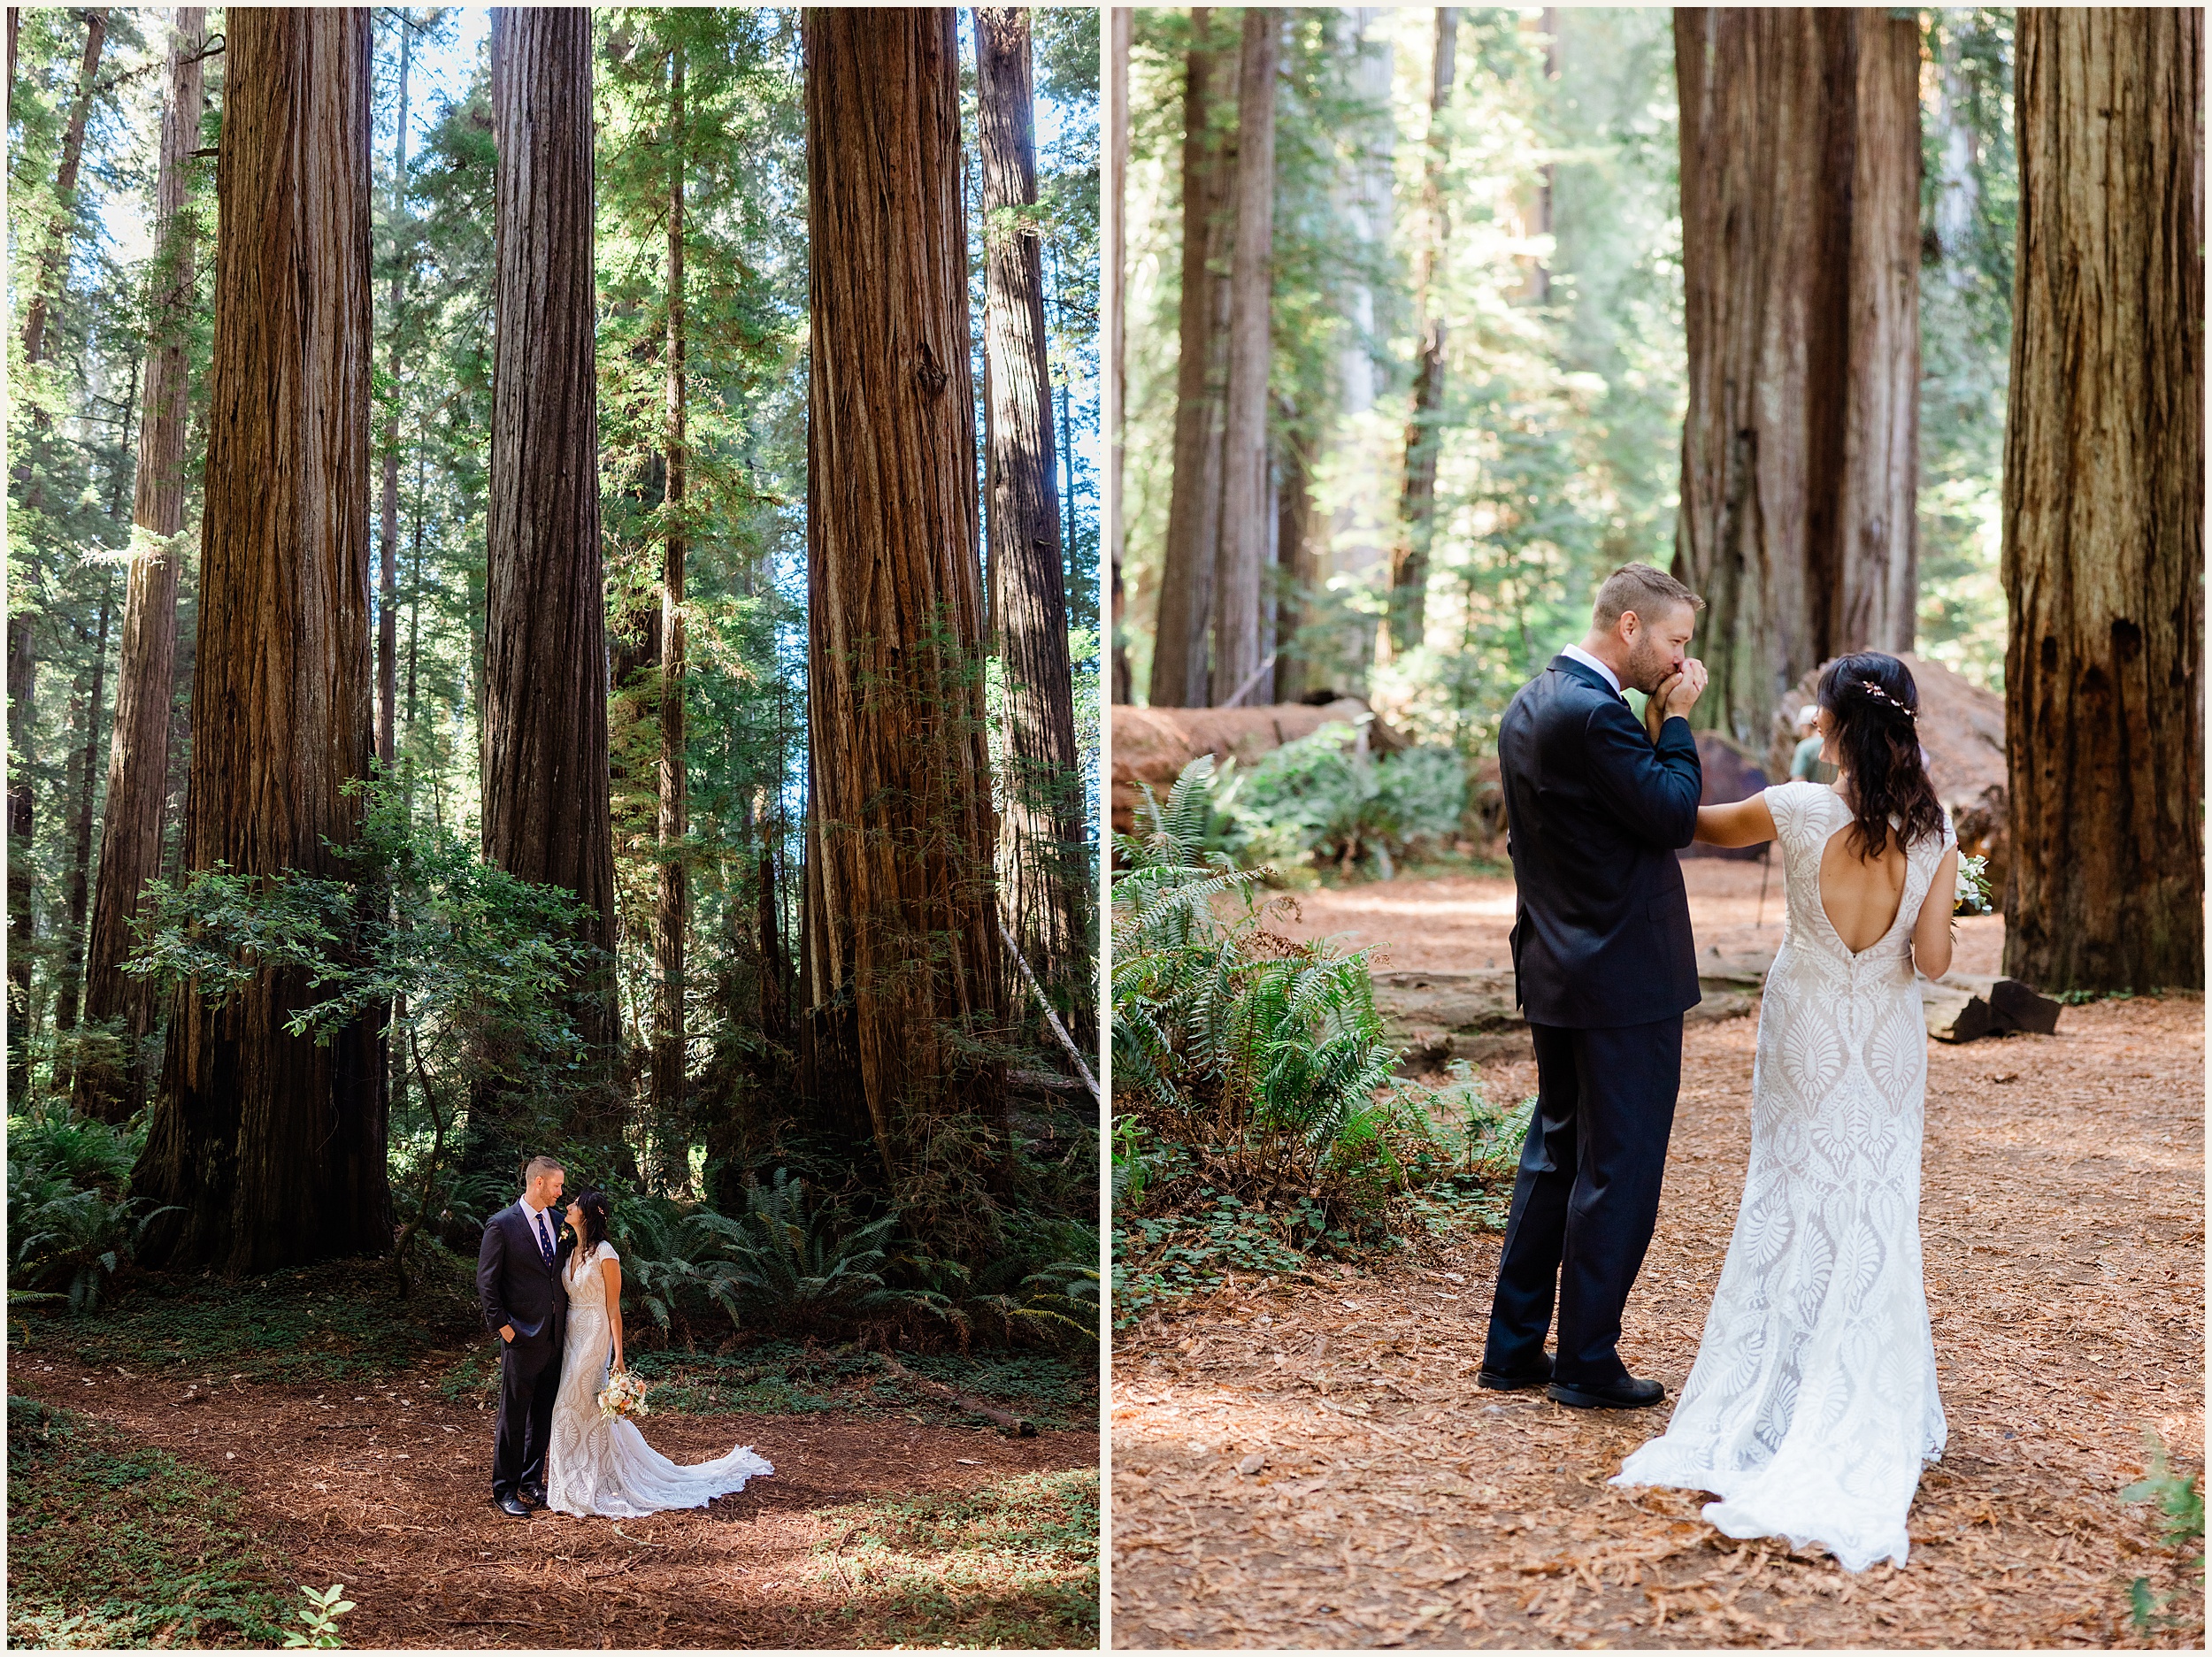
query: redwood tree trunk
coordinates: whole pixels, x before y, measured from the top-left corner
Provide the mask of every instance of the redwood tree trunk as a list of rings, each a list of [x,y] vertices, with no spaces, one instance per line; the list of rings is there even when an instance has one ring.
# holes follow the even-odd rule
[[[613,864],[610,812],[606,650],[598,484],[594,288],[591,13],[583,9],[496,8],[492,12],[494,122],[497,143],[495,359],[488,518],[482,832],[486,858],[526,880],[565,887],[586,906],[585,941],[611,951],[614,935]],[[588,1090],[603,1088],[616,1028],[611,987],[594,986],[576,1011],[590,1070]],[[604,1139],[616,1130],[604,1100],[582,1104],[574,1126]]]
[[[98,750],[105,686],[108,641],[112,619],[111,587],[104,582],[99,606],[85,718],[85,740],[75,764],[78,797],[70,877],[66,894],[67,926],[58,994],[55,1024],[57,1032],[74,1030],[79,1018],[85,955]]]
[[[170,715],[175,688],[176,616],[184,521],[188,408],[188,350],[196,250],[187,204],[192,153],[197,145],[204,93],[205,9],[179,7],[169,56],[169,96],[164,109],[156,211],[156,240],[161,276],[148,345],[133,516],[134,527],[160,545],[134,545],[126,594],[115,717],[109,754],[104,810],[85,978],[85,1017],[94,1021],[121,1016],[129,1042],[123,1073],[81,1068],[75,1095],[80,1108],[112,1122],[128,1117],[146,1091],[136,1045],[153,1027],[154,999],[147,981],[120,972],[133,943],[130,929],[144,885],[159,875],[164,812],[168,793]]]
[[[810,218],[809,720],[811,817],[805,906],[807,1090],[831,1119],[865,1124],[915,1224],[926,1231],[960,1227],[959,1193],[972,1189],[975,1170],[951,1124],[1000,1115],[1003,1068],[985,1046],[1002,1032],[991,792],[982,684],[983,632],[955,13],[950,9],[818,9],[804,14]]]
[[[1849,325],[1845,387],[1844,481],[1839,504],[1831,649],[1871,648],[1909,653],[1915,643],[1917,590],[1916,508],[1920,361],[1919,295],[1922,154],[1919,125],[1920,28],[1916,19],[1865,10],[1856,14],[1855,114],[1848,257]]]
[[[1763,744],[1792,686],[1824,659],[1850,648],[1904,648],[1911,641],[1916,472],[1918,107],[1916,25],[1878,10],[1681,9],[1676,12],[1689,385],[1674,572],[1709,602],[1697,647],[1713,678],[1696,719]]]
[[[2020,179],[2019,253],[2004,479],[2002,563],[2009,610],[2006,687],[2012,877],[2007,892],[2005,970],[2050,992],[2203,985],[2202,768],[2203,494],[2202,12],[2162,9],[2021,11],[2016,59]]]
[[[1458,9],[1436,8],[1429,127],[1423,179],[1424,234],[1417,249],[1414,288],[1418,309],[1421,353],[1406,436],[1398,543],[1394,550],[1391,601],[1383,640],[1388,655],[1401,655],[1419,646],[1424,637],[1430,555],[1433,534],[1435,485],[1441,434],[1440,422],[1446,386],[1447,328],[1437,288],[1449,236],[1449,215],[1440,183],[1446,152],[1441,119],[1455,83]]]
[[[1089,1004],[1085,901],[1091,886],[1082,866],[1083,794],[1077,753],[1039,240],[1034,220],[1036,186],[1029,12],[1019,8],[978,8],[974,13],[982,203],[987,218],[985,323],[991,439],[986,472],[992,625],[1002,665],[1006,757],[999,858],[1002,901],[1012,935],[1034,970]]]
[[[184,867],[269,875],[288,868],[334,876],[342,869],[328,847],[354,840],[362,808],[343,786],[368,773],[373,741],[369,635],[370,239],[371,21],[366,9],[237,9],[229,14],[205,510]],[[148,1143],[131,1180],[134,1193],[185,1211],[157,1228],[145,1254],[155,1262],[250,1271],[390,1246],[383,1049],[375,1018],[364,1017],[324,1046],[285,1032],[284,1019],[314,996],[301,975],[265,973],[218,1012],[188,988],[179,993]]]
[[[1234,201],[1235,222],[1222,468],[1222,497],[1214,608],[1212,703],[1249,700],[1262,661],[1261,625],[1262,576],[1271,547],[1268,451],[1268,428],[1275,135],[1275,87],[1283,21],[1278,8],[1246,7],[1243,13]]]
[[[1182,162],[1182,242],[1177,395],[1170,504],[1157,605],[1148,701],[1157,707],[1206,705],[1209,679],[1207,639],[1211,622],[1221,516],[1223,422],[1227,373],[1231,153],[1211,128],[1213,107],[1228,97],[1229,61],[1211,42],[1212,10],[1195,6],[1190,13],[1194,43],[1187,60]]]
[[[688,894],[681,847],[687,831],[685,699],[686,648],[684,606],[687,542],[686,333],[684,291],[685,65],[680,46],[674,50],[672,74],[668,249],[666,531],[661,614],[657,897],[654,924],[654,950],[658,1002],[652,1051],[652,1091],[663,1132],[680,1132],[686,1091],[685,949]],[[679,1179],[687,1173],[687,1154],[684,1168],[669,1170]]]

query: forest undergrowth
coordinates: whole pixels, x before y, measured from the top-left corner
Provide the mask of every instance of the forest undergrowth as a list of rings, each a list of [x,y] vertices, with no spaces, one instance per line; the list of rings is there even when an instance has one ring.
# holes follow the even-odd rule
[[[1289,898],[1265,895],[1268,870],[1243,868],[1219,845],[1217,779],[1210,756],[1187,765],[1164,803],[1146,792],[1147,832],[1122,837],[1113,907],[1115,1323],[1118,1329],[1243,1274],[1294,1277],[1317,1262],[1410,1249],[1462,1226],[1502,1227],[1530,1101],[1502,1109],[1463,1062],[1440,1085],[1402,1078],[1376,1009],[1366,954],[1293,938],[1270,925]]]

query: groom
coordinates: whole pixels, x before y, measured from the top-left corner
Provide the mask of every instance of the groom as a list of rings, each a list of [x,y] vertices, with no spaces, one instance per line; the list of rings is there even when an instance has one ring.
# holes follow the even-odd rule
[[[1674,849],[1691,843],[1702,781],[1687,716],[1707,681],[1702,664],[1685,656],[1702,601],[1663,572],[1636,563],[1616,571],[1598,590],[1590,632],[1517,693],[1502,721],[1499,753],[1517,900],[1511,940],[1518,998],[1532,1032],[1539,1070],[1539,1100],[1519,1164],[1479,1385],[1501,1391],[1547,1385],[1550,1398],[1572,1408],[1639,1408],[1659,1401],[1662,1385],[1630,1375],[1616,1353],[1623,1308],[1652,1235],[1679,1080],[1683,1013],[1701,998],[1686,892]],[[1641,725],[1621,694],[1626,686],[1653,698]],[[1556,1294],[1557,1361],[1543,1352]]]
[[[501,1380],[492,1472],[493,1505],[513,1517],[527,1517],[532,1507],[545,1507],[546,1463],[553,1408],[558,1388],[568,1297],[561,1277],[569,1247],[558,1239],[565,1171],[556,1159],[540,1155],[525,1165],[523,1196],[488,1221],[480,1248],[478,1285],[484,1323],[502,1339]]]

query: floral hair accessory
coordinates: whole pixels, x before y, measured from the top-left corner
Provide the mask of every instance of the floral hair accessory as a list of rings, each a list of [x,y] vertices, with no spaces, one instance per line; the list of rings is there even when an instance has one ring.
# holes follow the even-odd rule
[[[1856,682],[1870,696],[1902,715],[1909,721],[1916,721],[1915,712],[1888,693],[1871,679],[1862,679]]]

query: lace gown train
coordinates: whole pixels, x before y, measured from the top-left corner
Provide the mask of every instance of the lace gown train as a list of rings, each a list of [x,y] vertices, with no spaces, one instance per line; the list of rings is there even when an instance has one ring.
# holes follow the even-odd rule
[[[568,1323],[548,1454],[547,1506],[568,1514],[627,1518],[706,1505],[718,1496],[742,1490],[750,1477],[773,1473],[771,1464],[745,1446],[713,1461],[680,1466],[651,1448],[634,1422],[602,1416],[595,1401],[609,1376],[612,1342],[602,1262],[619,1256],[603,1241],[580,1262],[572,1262],[567,1281]]]
[[[1613,1484],[1712,1491],[1704,1516],[1730,1537],[1784,1536],[1795,1546],[1822,1546],[1854,1572],[1886,1556],[1901,1567],[1908,1556],[1907,1516],[1924,1463],[1937,1460],[1947,1440],[1923,1277],[1918,1219],[1927,1039],[1909,938],[1953,833],[1911,848],[1899,912],[1882,938],[1855,955],[1841,942],[1821,904],[1818,868],[1825,845],[1851,822],[1849,809],[1830,787],[1795,781],[1765,791],[1785,863],[1786,917],[1783,943],[1766,980],[1757,1033],[1751,1108],[1752,1140],[1745,1193],[1695,1363],[1663,1435],[1631,1454]]]

